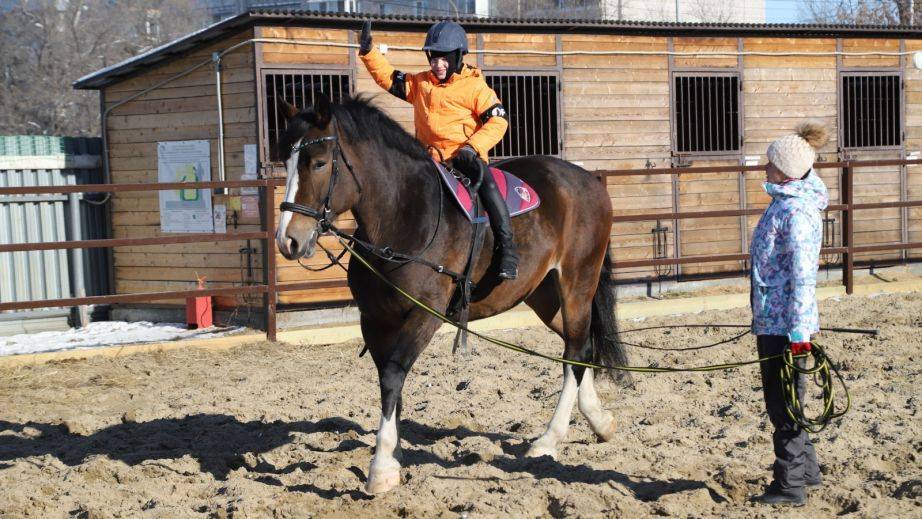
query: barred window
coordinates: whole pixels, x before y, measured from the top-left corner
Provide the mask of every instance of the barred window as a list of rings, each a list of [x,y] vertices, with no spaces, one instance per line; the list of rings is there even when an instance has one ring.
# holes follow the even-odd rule
[[[739,101],[740,83],[738,74],[705,75],[684,73],[674,75],[674,96],[673,100],[675,143],[677,153],[715,153],[739,151],[741,147]]]
[[[279,138],[286,128],[286,121],[284,115],[279,112],[276,101],[277,96],[299,108],[312,107],[317,92],[322,92],[331,98],[334,103],[338,103],[351,94],[349,73],[337,72],[302,73],[270,72],[264,73],[266,125],[265,124],[269,162],[276,162],[280,161],[278,147]]]
[[[902,140],[901,129],[901,83],[899,74],[883,74],[851,73],[842,75],[842,108],[840,112],[840,126],[842,130],[843,148],[867,148],[899,146]]]
[[[525,75],[500,72],[486,72],[485,76],[488,84],[496,93],[506,110],[509,123],[509,129],[492,153],[493,158],[499,159],[518,156],[533,155],[549,155],[556,156],[560,154],[559,107],[559,76],[555,73]]]

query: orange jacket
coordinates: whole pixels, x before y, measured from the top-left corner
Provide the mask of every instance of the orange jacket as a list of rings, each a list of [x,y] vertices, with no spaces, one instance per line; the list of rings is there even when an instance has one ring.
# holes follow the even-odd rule
[[[487,85],[481,72],[476,68],[465,65],[460,73],[453,74],[446,83],[441,83],[429,70],[404,76],[406,101],[413,104],[416,136],[423,143],[437,149],[446,160],[452,157],[458,149],[467,144],[474,148],[483,160],[487,160],[489,151],[501,140],[509,125],[496,93]],[[386,90],[391,90],[394,80],[395,70],[376,47],[360,58],[377,84]],[[439,159],[439,152],[432,151],[433,158]]]

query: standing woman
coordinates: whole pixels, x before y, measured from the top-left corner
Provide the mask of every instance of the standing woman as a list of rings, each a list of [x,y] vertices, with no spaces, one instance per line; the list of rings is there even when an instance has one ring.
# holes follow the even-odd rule
[[[750,249],[752,266],[751,279],[752,333],[756,335],[759,357],[779,355],[789,348],[795,353],[810,351],[811,334],[820,331],[815,289],[823,227],[821,213],[828,205],[827,188],[813,169],[817,149],[828,141],[828,131],[817,123],[803,123],[796,131],[773,142],[768,149],[767,181],[763,186],[772,199],[754,231]],[[772,482],[756,500],[766,504],[803,505],[806,501],[806,487],[821,485],[822,479],[814,447],[806,432],[789,417],[785,404],[780,377],[783,360],[779,358],[760,363],[765,405],[774,430],[772,436],[775,457]],[[802,374],[795,379],[797,394],[802,398],[806,379]]]

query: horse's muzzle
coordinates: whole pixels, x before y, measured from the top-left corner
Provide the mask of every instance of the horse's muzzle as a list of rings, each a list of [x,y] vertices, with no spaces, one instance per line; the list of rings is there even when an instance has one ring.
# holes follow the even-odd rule
[[[317,228],[313,228],[308,232],[306,237],[301,237],[293,236],[287,231],[284,236],[279,232],[276,237],[277,245],[279,250],[284,257],[289,260],[296,260],[302,258],[313,256],[315,250],[318,237]]]

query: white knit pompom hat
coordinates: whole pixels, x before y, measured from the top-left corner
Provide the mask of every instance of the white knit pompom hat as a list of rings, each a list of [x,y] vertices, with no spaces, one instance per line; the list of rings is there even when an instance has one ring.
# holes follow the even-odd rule
[[[804,122],[796,128],[796,133],[784,136],[770,144],[767,151],[768,160],[784,173],[789,178],[798,179],[802,177],[811,169],[816,158],[816,150],[826,144],[829,138],[829,132],[822,124],[814,122]]]

